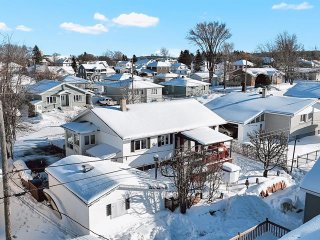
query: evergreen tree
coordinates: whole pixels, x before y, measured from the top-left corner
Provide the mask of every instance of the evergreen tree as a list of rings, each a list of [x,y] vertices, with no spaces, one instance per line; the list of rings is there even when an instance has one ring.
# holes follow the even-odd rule
[[[74,55],[72,58],[72,64],[71,65],[75,73],[77,73],[77,63]]]
[[[201,66],[202,66],[204,62],[203,61],[203,57],[199,50],[197,50],[194,60],[194,71],[197,72],[201,71]]]
[[[123,54],[122,57],[122,61],[128,61],[128,57],[127,56]]]
[[[186,64],[188,66],[190,66],[193,58],[193,56],[194,55],[190,54],[189,50],[183,50],[185,51],[181,51],[180,54],[179,59],[178,57],[178,62]]]
[[[39,46],[35,45],[32,51],[33,55],[32,58],[34,62],[34,64],[40,64],[42,60],[42,56],[41,52],[38,47]]]
[[[181,50],[180,54],[178,58],[178,62],[182,63],[184,60],[184,52]]]
[[[137,62],[138,59],[137,59],[136,55],[133,55],[132,62],[133,60],[133,63]]]

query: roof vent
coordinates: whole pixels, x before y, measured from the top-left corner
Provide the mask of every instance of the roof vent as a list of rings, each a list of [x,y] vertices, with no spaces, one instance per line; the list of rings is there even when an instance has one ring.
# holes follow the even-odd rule
[[[82,167],[82,172],[85,173],[90,171],[95,168],[91,165],[89,164],[83,164]]]

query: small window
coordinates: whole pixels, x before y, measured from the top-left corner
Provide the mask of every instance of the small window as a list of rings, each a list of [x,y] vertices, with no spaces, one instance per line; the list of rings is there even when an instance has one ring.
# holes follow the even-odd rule
[[[125,203],[125,208],[126,210],[130,209],[130,199],[128,198],[126,198]]]
[[[74,144],[78,146],[79,146],[79,135],[78,134],[74,134]]]
[[[262,114],[261,117],[261,121],[264,121],[264,114]]]
[[[313,116],[313,113],[309,113],[308,116],[308,120],[311,120]]]
[[[91,135],[90,138],[91,139],[90,142],[91,144],[95,144],[95,135]]]
[[[304,115],[300,115],[300,122],[306,122],[306,114],[302,114]]]
[[[111,204],[108,204],[106,207],[106,214],[107,216],[111,216],[112,213],[111,208]]]
[[[85,136],[85,145],[89,145],[90,144],[89,137],[90,136]]]
[[[153,94],[157,94],[157,90],[158,89],[154,88],[152,89],[151,90],[152,95]]]

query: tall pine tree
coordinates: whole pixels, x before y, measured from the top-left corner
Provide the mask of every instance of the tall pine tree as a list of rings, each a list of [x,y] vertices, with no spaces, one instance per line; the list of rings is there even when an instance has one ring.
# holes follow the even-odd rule
[[[34,64],[40,64],[42,60],[42,56],[41,52],[38,47],[39,46],[35,45],[32,51],[33,55],[32,57],[34,62]]]
[[[204,63],[202,54],[201,54],[199,50],[197,50],[194,60],[194,71],[197,72],[201,71],[201,68]]]

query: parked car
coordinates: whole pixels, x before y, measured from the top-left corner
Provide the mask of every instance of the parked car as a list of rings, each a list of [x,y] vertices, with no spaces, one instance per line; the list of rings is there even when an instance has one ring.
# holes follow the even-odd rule
[[[112,106],[117,104],[118,103],[111,98],[109,97],[105,97],[101,99],[97,102],[100,106]]]

